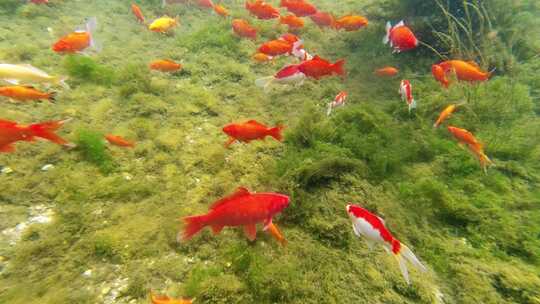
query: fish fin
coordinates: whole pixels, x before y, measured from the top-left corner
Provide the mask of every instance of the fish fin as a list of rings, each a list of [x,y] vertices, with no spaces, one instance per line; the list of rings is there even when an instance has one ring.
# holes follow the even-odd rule
[[[212,225],[211,228],[214,235],[216,235],[220,233],[224,227],[223,225]]]
[[[249,195],[250,193],[248,189],[244,187],[238,187],[234,193],[219,200],[215,202],[211,205],[209,209],[213,210],[221,206],[226,203],[228,203],[237,198]]]
[[[22,87],[29,89],[35,89],[35,87],[31,85],[22,85]]]
[[[366,244],[369,250],[373,250],[375,247],[375,242],[367,239],[368,238],[364,238]]]
[[[207,225],[207,218],[206,214],[201,216],[192,216],[183,218],[183,220],[186,225],[184,230],[183,233],[179,234],[177,238],[177,242],[183,241],[187,241],[190,239]]]
[[[18,85],[19,85],[19,80],[15,79],[5,79],[3,80],[11,84]]]
[[[29,69],[36,73],[38,73],[44,75],[48,75],[47,73],[40,69],[35,67],[30,64],[19,64],[21,65],[17,65],[28,69]]]
[[[56,78],[56,82],[66,89],[70,90],[70,86],[65,82],[68,80],[68,77],[63,76],[59,76]]]
[[[404,26],[404,21],[403,20],[399,20],[401,21],[397,23],[394,27]]]
[[[11,153],[15,151],[15,147],[11,144],[7,144],[7,145],[0,146],[0,153]]]
[[[230,137],[229,138],[227,142],[226,142],[224,146],[226,147],[224,148],[230,148],[228,147],[236,141],[236,138]]]
[[[383,44],[386,44],[391,40],[389,39],[390,33],[392,26],[390,22],[391,21],[387,21],[386,26],[386,34],[383,38]]]
[[[53,103],[57,100],[56,99],[57,92],[51,92],[48,94],[48,98],[47,99],[52,103]]]
[[[264,89],[265,93],[269,91],[270,86],[273,82],[276,79],[272,76],[267,76],[269,77],[258,78],[260,79],[255,80],[255,85]]]
[[[251,124],[259,126],[267,128],[266,127],[266,126],[262,124],[255,120],[250,120],[245,123],[247,124]]]
[[[480,66],[474,61],[466,61],[467,63],[473,66],[478,69],[480,69]]]
[[[285,128],[283,127],[285,126],[279,125],[275,127],[270,129],[269,131],[269,135],[276,139],[278,141],[282,141],[283,139],[283,135],[282,137],[281,131]]]
[[[263,231],[264,231],[268,230],[271,225],[273,225],[271,216],[270,218],[266,219],[264,222]]]
[[[402,254],[396,253],[398,254],[394,254],[394,256],[396,259],[399,265],[400,270],[407,284],[410,285],[410,282],[409,275],[405,259],[400,255]]]
[[[345,77],[345,71],[343,67],[345,63],[345,61],[346,60],[342,59],[340,60],[339,60],[335,63],[333,65],[334,72],[339,75],[343,77]]]
[[[319,55],[315,55],[312,59],[313,60],[322,60],[322,59]]]
[[[385,223],[384,219],[378,216],[377,217],[381,222],[384,226],[385,224]]]
[[[101,51],[102,47],[100,43],[96,41],[95,37],[94,37],[98,26],[96,17],[90,17],[87,22],[85,26],[86,30],[90,37],[90,47],[99,52]]]
[[[401,243],[400,250],[400,254],[403,258],[414,266],[414,267],[423,272],[427,272],[427,268],[423,265],[409,248],[405,245]]]
[[[246,236],[250,241],[254,241],[256,238],[256,233],[257,233],[255,224],[247,224],[249,225],[244,225],[244,232]]]
[[[362,237],[362,234],[361,233],[357,228],[353,222],[352,225],[352,226],[354,234],[358,237]]]

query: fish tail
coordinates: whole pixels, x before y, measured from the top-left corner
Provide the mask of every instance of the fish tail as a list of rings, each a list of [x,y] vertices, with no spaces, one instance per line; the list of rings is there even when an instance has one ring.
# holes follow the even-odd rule
[[[387,21],[386,26],[386,34],[383,38],[383,44],[387,44],[389,41],[390,31],[392,27],[390,21]]]
[[[345,72],[344,67],[345,61],[346,60],[342,59],[333,64],[333,66],[334,72],[343,77],[345,77]]]
[[[57,144],[66,146],[70,143],[54,133],[67,122],[72,119],[68,119],[60,121],[52,121],[35,124],[30,125],[29,127],[32,132],[32,135],[38,137],[48,140]]]
[[[439,120],[438,120],[434,123],[433,127],[435,128],[438,128],[440,124]]]
[[[270,129],[269,131],[269,135],[276,139],[276,140],[281,141],[283,140],[283,137],[281,133],[285,126],[279,125],[275,127]]]
[[[64,76],[60,76],[58,77],[57,77],[55,82],[58,84],[59,84],[66,89],[70,89],[70,87],[66,82],[67,79],[68,81],[68,77]]]
[[[270,76],[261,78],[255,80],[255,85],[264,89],[265,92],[268,92],[269,89],[274,80],[274,78],[273,76]]]
[[[98,26],[97,19],[96,17],[90,17],[87,22],[86,25],[86,30],[90,37],[90,47],[91,47],[97,51],[101,51],[101,46],[95,39],[94,35],[96,31]]]
[[[186,225],[184,230],[183,233],[179,233],[177,240],[179,242],[184,241],[184,242],[189,240],[196,234],[206,226],[207,226],[207,218],[209,218],[205,215],[201,215],[203,216],[192,216],[183,218],[183,220]]]
[[[329,104],[328,102],[327,111],[327,116],[329,116],[331,114],[332,110],[332,102],[330,102]]]
[[[56,99],[57,92],[50,92],[47,97],[48,100],[52,103],[53,103],[57,100]]]
[[[411,263],[414,267],[423,272],[427,271],[426,267],[421,263],[410,249],[405,245],[396,240],[394,241],[399,243],[399,248],[397,251],[393,251],[393,254],[397,261],[399,265],[400,270],[407,284],[410,284],[409,274],[406,261],[407,262]]]
[[[488,157],[485,153],[481,152],[479,155],[479,160],[483,170],[485,174],[487,174],[487,170],[488,166],[493,165],[493,163]]]

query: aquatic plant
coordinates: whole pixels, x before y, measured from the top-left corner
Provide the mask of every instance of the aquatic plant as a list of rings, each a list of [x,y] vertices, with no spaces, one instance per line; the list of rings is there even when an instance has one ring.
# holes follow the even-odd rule
[[[108,152],[105,144],[103,135],[99,132],[91,131],[87,129],[82,129],[77,132],[77,137],[76,142],[78,150],[81,151],[82,155],[86,161],[90,162],[98,166],[103,173],[109,173],[113,171],[115,166],[111,156]]]
[[[117,82],[120,84],[119,93],[122,98],[127,98],[134,94],[138,92],[153,93],[154,91],[151,84],[151,78],[148,67],[142,64],[130,63],[122,68],[118,73]]]
[[[0,2],[0,14],[6,14],[13,13],[21,4],[22,6],[22,1],[16,0],[3,0],[1,1]]]
[[[90,82],[106,86],[111,86],[115,78],[114,71],[110,68],[99,64],[90,57],[86,56],[72,55],[67,55],[64,61],[64,65],[70,77],[72,77],[78,84]]]

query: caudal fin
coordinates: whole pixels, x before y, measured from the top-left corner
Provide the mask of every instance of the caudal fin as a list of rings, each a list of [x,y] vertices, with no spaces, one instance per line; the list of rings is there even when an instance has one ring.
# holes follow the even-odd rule
[[[264,89],[265,92],[268,92],[271,84],[273,83],[274,79],[274,77],[273,76],[269,76],[267,77],[260,78],[256,80],[255,81],[255,85]]]
[[[283,140],[282,134],[281,133],[284,128],[284,126],[279,125],[275,127],[270,129],[269,131],[269,135],[276,139],[276,140],[281,141]]]
[[[48,94],[48,98],[47,99],[52,103],[53,103],[57,100],[56,99],[57,92],[51,92]]]
[[[387,20],[386,27],[386,34],[383,38],[382,42],[384,43],[382,44],[387,44],[389,41],[390,31],[392,27],[390,22],[388,21]]]
[[[90,47],[94,49],[95,51],[100,52],[102,48],[98,41],[95,38],[95,33],[97,29],[98,25],[96,17],[93,17],[89,18],[86,24],[86,30],[90,37]]]
[[[416,109],[417,105],[415,98],[414,100],[413,98],[411,103],[410,103],[408,108],[409,112],[410,113],[412,109]]]
[[[342,59],[333,64],[333,68],[335,73],[343,77],[345,77],[346,74],[344,68],[345,61],[346,60]]]
[[[327,109],[327,116],[329,116],[331,114],[332,110],[332,102],[330,102],[329,104],[328,102]]]
[[[70,90],[70,86],[66,83],[66,81],[68,78],[69,77],[60,76],[58,77],[57,77],[55,82],[60,85],[66,89]]]
[[[72,119],[66,119],[68,120],[56,121],[52,121],[35,124],[28,126],[32,132],[33,136],[39,137],[45,139],[60,145],[67,145],[70,143],[54,133],[67,122]]]
[[[190,240],[190,239],[207,225],[206,221],[207,217],[204,215],[200,216],[192,216],[183,218],[183,220],[186,225],[184,230],[180,238],[180,234],[178,241],[186,241]]]

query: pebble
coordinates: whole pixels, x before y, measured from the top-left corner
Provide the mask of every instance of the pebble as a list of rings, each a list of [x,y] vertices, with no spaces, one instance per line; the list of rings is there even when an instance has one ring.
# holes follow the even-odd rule
[[[103,295],[108,294],[110,292],[111,288],[110,286],[106,286],[102,288],[101,293]]]
[[[128,173],[123,173],[123,176],[125,180],[129,181],[133,179],[132,175],[131,175]]]
[[[48,171],[54,168],[54,165],[50,164],[48,164],[44,165],[41,169],[43,171]]]
[[[92,275],[92,271],[93,270],[89,269],[87,270],[82,274],[83,276],[88,278],[89,277]]]
[[[12,173],[13,171],[10,167],[6,167],[0,166],[0,173],[7,174]]]

